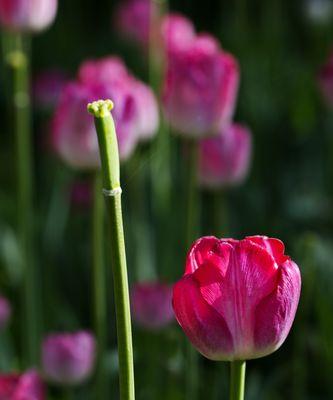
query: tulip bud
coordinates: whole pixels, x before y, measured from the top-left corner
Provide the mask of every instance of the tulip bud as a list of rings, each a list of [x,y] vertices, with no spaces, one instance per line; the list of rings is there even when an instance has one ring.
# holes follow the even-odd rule
[[[173,314],[171,302],[172,296],[172,288],[165,284],[157,282],[155,283],[139,283],[133,286],[131,293],[132,316],[135,322],[140,326],[148,330],[158,330],[163,328],[173,320]]]
[[[6,29],[17,31],[27,31],[38,32],[47,28],[54,20],[56,15],[58,3],[57,0],[0,0],[0,24]]]
[[[161,27],[161,32],[164,45],[165,48],[170,57],[175,53],[188,47],[195,38],[195,29],[193,23],[187,18],[180,14],[174,13],[170,13],[165,16],[162,22]]]
[[[46,394],[45,387],[38,373],[33,370],[30,370],[23,374],[6,374],[0,375],[0,399],[5,400],[46,400]]]
[[[244,180],[248,172],[251,156],[251,150],[252,140],[250,131],[245,127],[239,124],[233,124],[221,130],[218,135],[201,140],[199,146],[199,181],[202,187],[215,188],[231,185],[239,184]]]
[[[47,110],[51,110],[57,105],[62,91],[67,81],[65,74],[61,70],[52,69],[50,70],[46,70],[42,72],[35,77],[33,81],[33,93],[34,99],[36,106],[40,109]]]
[[[11,315],[11,306],[9,302],[5,297],[1,296],[0,297],[0,330],[3,330],[7,325]]]
[[[238,88],[239,72],[237,63],[233,56],[222,51],[215,39],[207,35],[199,35],[190,44],[181,50],[175,52],[169,60],[163,90],[163,103],[166,116],[175,130],[189,137],[203,137],[215,133],[224,126],[229,124],[233,116]]]
[[[42,345],[42,360],[43,370],[48,379],[53,382],[62,385],[74,385],[79,384],[86,380],[91,374],[94,366],[95,356],[95,339],[90,333],[82,331],[74,333],[54,334],[47,336]]]
[[[184,276],[174,287],[173,296],[173,305],[176,318],[193,345],[206,357],[213,360],[245,360],[266,356],[279,348],[287,337],[294,319],[300,296],[301,279],[298,267],[284,252],[284,246],[281,241],[263,236],[252,236],[242,240],[226,239],[218,239],[214,237],[204,237],[196,241],[188,253]]]

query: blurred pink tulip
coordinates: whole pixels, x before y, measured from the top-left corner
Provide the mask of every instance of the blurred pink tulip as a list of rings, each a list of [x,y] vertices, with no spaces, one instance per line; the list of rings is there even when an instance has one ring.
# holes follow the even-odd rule
[[[0,297],[0,330],[2,330],[6,327],[11,316],[11,306],[9,302],[5,297],[1,296]]]
[[[176,13],[170,13],[165,16],[162,21],[161,26],[161,31],[164,47],[170,57],[176,52],[187,48],[195,38],[196,35],[194,26],[192,22],[184,16],[180,14]]]
[[[56,15],[58,4],[58,0],[0,0],[0,24],[6,29],[17,31],[29,31],[38,32],[47,28],[54,20]]]
[[[172,288],[168,285],[158,282],[148,282],[146,283],[138,283],[133,286],[131,292],[131,301],[133,317],[134,321],[140,326],[148,330],[158,330],[163,328],[174,320],[171,302],[172,298]]]
[[[330,106],[333,106],[333,52],[332,52],[329,57],[327,62],[326,63],[321,69],[318,76],[318,83],[322,94],[325,99]]]
[[[212,360],[246,360],[265,356],[277,350],[285,340],[292,326],[299,300],[301,285],[301,279],[298,267],[284,252],[284,244],[279,240],[261,236],[251,236],[243,240],[225,239],[218,239],[214,237],[204,237],[196,241],[188,253],[184,276],[174,287],[173,296],[173,306],[177,320],[192,343],[203,355]]]
[[[219,132],[218,136],[209,137],[201,140],[199,150],[199,181],[202,187],[215,188],[231,185],[235,185],[241,183],[245,178],[248,172],[251,158],[252,142],[251,132],[245,126],[234,123]]]
[[[54,108],[57,104],[59,100],[62,91],[67,81],[65,74],[61,70],[53,69],[45,70],[40,73],[34,78],[33,83],[33,91],[34,99],[35,103],[38,108],[43,109],[49,110]]]
[[[46,392],[45,387],[39,375],[34,370],[30,370],[23,374],[0,374],[0,400],[46,400]]]
[[[180,50],[175,52],[169,60],[163,90],[163,102],[165,113],[172,127],[178,132],[185,136],[199,138],[216,133],[221,127],[229,124],[233,116],[238,89],[239,77],[238,65],[233,56],[221,50],[216,40],[208,35],[198,35],[189,45]]]
[[[83,331],[73,333],[50,334],[43,342],[42,349],[42,360],[43,370],[47,378],[53,382],[62,385],[74,385],[82,383],[89,378],[93,370],[95,359],[96,346],[94,337],[90,333]]]

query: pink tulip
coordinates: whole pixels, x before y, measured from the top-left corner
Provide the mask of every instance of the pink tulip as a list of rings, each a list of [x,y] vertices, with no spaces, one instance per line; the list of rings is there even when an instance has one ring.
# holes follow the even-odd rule
[[[178,132],[190,137],[203,137],[217,132],[221,127],[229,124],[233,115],[238,90],[239,72],[238,65],[233,56],[221,50],[216,40],[208,35],[198,35],[190,44],[181,50],[175,52],[169,61],[163,91],[163,101],[165,113],[172,127]]]
[[[229,185],[233,185],[241,183],[245,178],[248,172],[251,156],[251,152],[252,140],[250,131],[245,126],[238,124],[233,124],[221,130],[217,136],[207,138],[200,140],[199,161],[199,181],[202,187],[217,188]]]
[[[161,329],[170,323],[173,319],[173,314],[171,302],[172,298],[172,288],[165,284],[157,282],[154,283],[150,282],[148,283],[139,283],[133,286],[131,293],[131,300],[133,319],[140,326],[149,330],[157,330]]]
[[[0,375],[0,400],[45,400],[46,396],[45,387],[39,375],[35,371],[31,370],[23,374],[4,374]]]
[[[330,106],[333,106],[333,52],[332,52],[329,57],[329,58],[327,62],[321,69],[318,76],[318,84],[323,96],[327,102]]]
[[[47,28],[54,20],[56,15],[58,3],[57,0],[0,0],[0,23],[4,28],[16,31],[29,31],[38,32]]]
[[[284,246],[281,241],[263,236],[252,236],[242,240],[226,239],[218,239],[214,237],[204,237],[196,241],[188,253],[184,277],[175,284],[173,294],[173,306],[177,320],[194,346],[206,357],[213,360],[246,360],[265,356],[277,350],[287,337],[294,319],[300,295],[301,279],[298,267],[284,252]]]
[[[7,325],[11,315],[11,306],[9,302],[5,297],[1,296],[0,297],[0,330],[3,330]]]
[[[150,0],[127,0],[120,2],[119,6],[115,13],[114,24],[121,35],[128,39],[138,43],[147,47],[149,43],[151,17],[153,17],[157,11],[154,1]]]
[[[33,92],[35,103],[39,109],[44,109],[48,110],[54,108],[58,102],[62,91],[67,81],[65,74],[61,70],[53,69],[43,71],[34,78],[33,85]]]
[[[161,32],[164,45],[167,52],[170,57],[176,52],[187,48],[190,46],[191,42],[195,40],[195,29],[193,23],[183,15],[176,13],[170,13],[165,16],[162,21],[161,26]]]
[[[79,384],[88,379],[92,373],[95,359],[95,348],[96,346],[94,337],[89,332],[81,331],[82,332],[71,333],[51,334],[43,341],[42,350],[42,360],[43,370],[48,379],[55,383],[63,385],[74,385]]]

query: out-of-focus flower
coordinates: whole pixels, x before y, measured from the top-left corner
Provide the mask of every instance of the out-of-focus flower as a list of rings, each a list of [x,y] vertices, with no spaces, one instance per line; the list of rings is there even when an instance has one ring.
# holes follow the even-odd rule
[[[235,123],[221,130],[217,136],[201,139],[199,147],[199,181],[202,187],[217,188],[225,186],[239,184],[244,180],[248,172],[251,158],[252,140],[250,131],[245,126]]]
[[[99,155],[97,137],[92,119],[86,111],[86,105],[90,102],[103,98],[111,98],[115,106],[113,114],[115,121],[121,161],[125,160],[131,155],[140,139],[150,137],[156,132],[159,120],[156,100],[150,89],[131,75],[118,57],[108,57],[100,60],[91,60],[82,64],[78,74],[79,77],[77,81],[69,83],[63,91],[53,122],[53,141],[54,147],[60,156],[70,165],[77,168],[93,169],[99,167]]]
[[[174,286],[173,305],[177,320],[194,346],[206,357],[213,360],[245,360],[266,356],[279,348],[287,337],[294,319],[300,297],[301,279],[298,267],[284,252],[284,245],[280,240],[268,238],[264,236],[252,236],[240,241],[232,239],[218,239],[214,237],[204,237],[195,242],[188,254],[184,277]]]
[[[4,28],[17,31],[29,31],[38,32],[47,28],[54,20],[57,12],[58,0],[0,0],[0,23]]]
[[[126,38],[147,47],[149,43],[149,38],[151,26],[151,17],[155,18],[157,11],[156,3],[151,0],[129,0],[120,2],[114,18],[114,24],[120,34]]]
[[[54,108],[58,102],[62,91],[67,81],[65,74],[61,71],[56,69],[50,69],[42,72],[35,77],[33,83],[33,89],[34,101],[38,108],[43,109],[50,110]]]
[[[0,330],[2,330],[6,327],[11,316],[11,306],[9,302],[5,297],[1,296],[0,297]]]
[[[305,16],[308,20],[314,24],[319,25],[324,25],[329,23],[332,21],[333,13],[333,4],[331,0],[304,0],[304,12]]]
[[[74,333],[69,333],[51,334],[43,341],[42,350],[42,360],[43,370],[47,378],[53,382],[62,385],[74,385],[79,384],[89,378],[93,370],[96,350],[95,338],[90,333],[83,331]]]
[[[172,288],[168,285],[158,282],[148,282],[146,283],[138,283],[133,286],[131,292],[131,302],[133,317],[134,321],[140,326],[149,330],[157,330],[161,329],[170,323],[173,319],[173,314],[171,302],[172,298]]]
[[[318,81],[319,87],[325,100],[329,103],[329,105],[333,106],[333,52],[331,52],[331,53],[326,64],[322,67],[320,71],[319,70]]]
[[[173,54],[178,51],[188,47],[193,40],[194,40],[196,35],[194,25],[189,19],[182,15],[177,13],[170,13],[165,16],[162,21],[161,26],[161,32],[163,43],[168,55],[172,57],[172,53]]]
[[[87,181],[75,181],[70,187],[70,199],[72,204],[79,207],[86,208],[90,206],[92,202],[92,190],[91,183]]]
[[[0,375],[0,400],[46,400],[46,395],[45,386],[37,372],[33,370],[30,370],[23,374],[4,374]]]
[[[169,60],[163,90],[163,102],[165,113],[172,127],[178,132],[190,137],[203,137],[215,133],[224,126],[229,124],[233,116],[238,89],[239,79],[239,70],[237,62],[233,56],[221,50],[216,40],[208,35],[198,35],[190,44],[183,49],[175,52]]]

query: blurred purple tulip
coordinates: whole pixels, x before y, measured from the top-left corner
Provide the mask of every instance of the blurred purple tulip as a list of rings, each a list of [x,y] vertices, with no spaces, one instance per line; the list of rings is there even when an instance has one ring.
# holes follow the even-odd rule
[[[0,400],[46,400],[46,392],[44,384],[36,371],[31,370],[21,374],[0,374]]]
[[[245,178],[248,172],[251,158],[252,148],[252,139],[250,131],[243,125],[234,123],[228,127],[221,130],[217,136],[206,138],[200,141],[199,154],[199,181],[202,187],[217,188],[230,185],[235,185],[241,183]]]
[[[131,302],[133,318],[138,325],[148,330],[158,330],[163,328],[174,320],[171,300],[172,298],[172,287],[166,284],[158,282],[148,282],[146,283],[138,283],[133,286],[131,292]]]
[[[29,31],[38,32],[47,28],[54,20],[56,15],[58,4],[58,0],[0,0],[0,24],[6,29],[17,31]]]
[[[2,330],[6,327],[11,316],[11,306],[9,302],[5,297],[1,296],[0,297],[0,330]]]
[[[93,335],[85,331],[73,333],[50,334],[43,342],[42,349],[42,364],[44,373],[49,380],[57,384],[64,385],[74,385],[82,383],[89,378],[92,373],[95,361],[96,345]]]
[[[175,130],[185,136],[199,138],[216,133],[221,127],[229,124],[233,116],[238,89],[239,79],[239,70],[237,62],[233,56],[221,50],[216,40],[208,35],[199,35],[181,50],[175,51],[168,64],[163,91],[163,103],[166,116]]]
[[[50,110],[54,108],[58,102],[62,91],[67,81],[65,73],[60,70],[54,69],[45,70],[36,75],[33,81],[33,92],[34,100],[36,105],[39,109]]]

